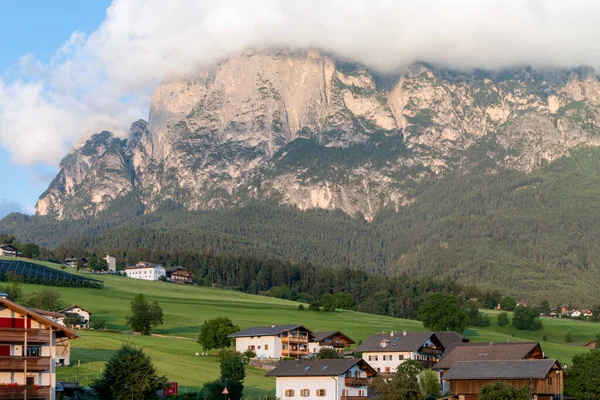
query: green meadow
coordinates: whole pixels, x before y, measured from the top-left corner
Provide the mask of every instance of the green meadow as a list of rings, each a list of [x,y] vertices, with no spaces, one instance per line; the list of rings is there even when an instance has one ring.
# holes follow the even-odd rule
[[[92,319],[105,319],[110,329],[127,330],[126,317],[129,313],[129,303],[137,293],[144,293],[148,299],[158,301],[164,312],[164,324],[156,329],[153,333],[169,337],[143,337],[138,335],[87,331],[79,331],[80,338],[72,342],[71,366],[58,368],[58,380],[73,380],[77,377],[85,386],[101,372],[105,362],[122,343],[130,343],[142,347],[152,358],[160,373],[165,374],[172,381],[177,381],[183,390],[197,390],[203,383],[217,378],[219,374],[218,360],[211,356],[195,355],[204,351],[195,341],[201,324],[206,320],[220,316],[229,317],[233,322],[242,327],[276,324],[300,323],[315,331],[330,330],[341,330],[358,342],[377,331],[403,330],[416,331],[424,329],[420,322],[389,317],[342,310],[330,313],[297,309],[300,303],[216,288],[177,285],[168,283],[144,281],[109,275],[94,275],[85,273],[84,275],[104,281],[105,289],[58,288],[67,304],[77,304],[93,313]],[[588,351],[583,345],[593,339],[600,330],[600,324],[563,319],[542,318],[543,330],[535,332],[519,331],[511,325],[500,327],[496,324],[499,312],[486,310],[492,321],[492,326],[485,328],[468,328],[464,334],[472,341],[478,342],[531,340],[540,342],[547,356],[569,364],[574,355]],[[248,395],[258,395],[274,392],[274,381],[263,376],[264,371],[248,367],[245,384]],[[29,293],[44,288],[37,285],[23,285],[24,292]],[[574,341],[568,344],[563,340],[569,331]],[[74,269],[69,268],[68,272],[76,273]],[[44,263],[55,268],[55,264]]]

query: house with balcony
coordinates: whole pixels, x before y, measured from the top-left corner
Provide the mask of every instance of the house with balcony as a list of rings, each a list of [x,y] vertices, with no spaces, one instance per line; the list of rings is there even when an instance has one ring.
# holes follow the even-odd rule
[[[0,256],[11,257],[17,257],[17,250],[14,246],[6,244],[2,244],[1,246],[0,244]]]
[[[309,353],[314,354],[318,353],[321,349],[326,348],[335,349],[338,353],[342,353],[343,350],[349,347],[356,342],[341,332],[339,331],[328,331],[326,332],[314,332],[313,337],[309,343]]]
[[[125,273],[128,278],[140,279],[154,281],[158,280],[162,277],[166,277],[166,270],[162,265],[158,264],[154,264],[140,261],[134,266],[130,266],[125,268]]]
[[[359,346],[354,351],[355,354],[360,353],[363,360],[376,370],[378,374],[387,375],[395,373],[399,365],[407,360],[415,360],[422,364],[424,367],[429,368],[437,362],[444,351],[444,347],[439,339],[434,332],[411,332],[403,331],[401,334],[393,331],[389,333],[382,333],[373,335],[368,338]]]
[[[299,324],[289,325],[280,325],[272,324],[271,326],[247,328],[241,331],[232,334],[227,336],[236,340],[236,350],[243,353],[248,350],[254,351],[257,358],[279,359],[283,357],[293,357],[300,358],[309,356],[309,343],[313,337],[313,333],[307,328]]]
[[[79,316],[79,324],[76,326],[80,329],[84,329],[89,327],[90,317],[92,313],[85,309],[75,304],[70,307],[64,309],[58,312],[64,315],[73,314]]]
[[[376,371],[361,359],[321,359],[317,360],[296,360],[284,362],[265,375],[276,377],[276,397],[281,400],[302,399],[347,400],[365,400],[369,399],[368,385],[370,378],[376,376]]]
[[[0,383],[14,384],[15,388],[3,389],[0,396],[3,400],[22,399],[55,399],[56,380],[55,369],[60,357],[57,353],[57,343],[78,338],[76,333],[51,319],[0,296]]]
[[[166,273],[167,280],[173,283],[184,284],[192,284],[193,282],[192,276],[190,272],[186,268],[179,266],[175,266],[167,268]]]
[[[483,386],[492,383],[501,382],[509,384],[518,389],[526,386],[531,390],[531,399],[545,400],[563,399],[564,375],[562,367],[556,360],[548,359],[530,359],[528,360],[503,360],[481,361],[459,361],[453,364],[442,379],[446,382],[450,393],[449,399],[472,400],[477,400],[479,392]]]

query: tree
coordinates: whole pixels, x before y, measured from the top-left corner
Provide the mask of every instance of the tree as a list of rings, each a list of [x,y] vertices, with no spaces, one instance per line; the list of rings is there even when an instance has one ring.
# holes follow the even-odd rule
[[[150,335],[152,328],[161,325],[163,322],[163,311],[156,301],[150,303],[146,300],[144,295],[140,293],[135,296],[131,303],[130,309],[133,315],[127,317],[127,321],[128,323],[134,331],[139,332],[143,335]]]
[[[418,381],[418,377],[422,370],[422,366],[413,360],[408,360],[398,366],[397,371],[389,382],[380,377],[375,378],[371,383],[371,387],[378,399],[383,400],[421,400],[422,396]]]
[[[551,310],[549,302],[547,300],[543,300],[537,308],[539,313],[545,316],[549,316],[551,314]]]
[[[509,322],[508,314],[505,312],[501,312],[498,316],[498,326],[504,326],[508,325],[510,321]]]
[[[565,382],[565,392],[578,399],[596,399],[600,398],[600,350],[592,349],[590,352],[574,356],[571,367],[568,370],[568,378]]]
[[[515,299],[514,298],[509,296],[506,296],[501,299],[500,304],[502,310],[511,311],[515,310],[516,308],[517,303]]]
[[[468,300],[465,306],[465,311],[469,319],[471,325],[475,326],[482,327],[490,326],[491,322],[490,318],[486,314],[479,311],[479,305],[476,301],[472,300]]]
[[[24,257],[27,258],[34,259],[39,257],[40,249],[38,245],[34,243],[27,243],[22,246],[22,252]]]
[[[418,383],[423,399],[428,400],[437,399],[440,394],[440,387],[437,373],[432,370],[424,370],[419,373]]]
[[[102,258],[96,261],[94,266],[92,267],[94,272],[100,272],[107,271],[108,269],[108,263]]]
[[[317,359],[333,359],[340,358],[340,357],[339,353],[334,349],[325,347],[320,349],[316,356]]]
[[[542,324],[540,320],[539,321],[539,316],[536,310],[532,308],[523,307],[519,307],[514,310],[513,316],[513,321],[512,323],[517,329],[524,330],[536,331],[542,329]]]
[[[61,293],[55,289],[44,289],[40,291],[32,293],[24,299],[23,304],[28,307],[35,308],[48,311],[59,311],[65,308]]]
[[[111,400],[127,400],[132,399],[136,400],[157,399],[156,391],[165,388],[168,379],[164,376],[159,376],[149,356],[145,354],[141,348],[137,348],[130,345],[124,344],[109,360],[106,364],[104,371],[99,379],[95,380],[91,385],[100,399]]]
[[[428,297],[418,311],[418,319],[422,321],[425,328],[435,331],[452,331],[463,332],[465,328],[469,325],[469,319],[464,311],[460,309],[457,298],[452,295],[440,293],[435,293]]]
[[[71,327],[75,325],[79,325],[81,322],[81,317],[79,314],[73,313],[67,313],[64,319],[64,324],[69,327]]]
[[[484,385],[481,389],[478,396],[478,400],[530,400],[530,389],[526,386],[520,389],[516,389],[515,387],[509,384],[501,382],[496,382],[496,383]]]
[[[217,317],[217,318],[205,321],[201,327],[197,342],[206,350],[225,348],[230,347],[232,344],[234,339],[228,337],[228,335],[232,334],[240,330],[239,326],[233,324],[229,318],[225,317]]]
[[[255,358],[256,356],[256,352],[251,349],[247,349],[247,350],[242,353],[244,354],[242,354],[247,364],[248,363],[249,363],[251,359]]]
[[[348,293],[343,292],[339,292],[335,294],[336,308],[340,309],[349,310],[355,310],[356,308],[356,302],[354,298]]]
[[[232,400],[238,400],[242,398],[243,388],[243,381],[245,377],[245,367],[240,354],[236,352],[224,352],[224,356],[221,358],[220,365],[220,381],[224,383],[222,387],[227,387],[230,393],[228,397]],[[215,398],[220,400],[220,397]]]
[[[336,308],[336,299],[332,294],[326,293],[321,298],[320,302],[323,308],[323,311],[328,312],[334,312]]]
[[[600,333],[597,333],[595,339],[595,343],[596,341],[595,347],[596,349],[600,349]]]
[[[95,318],[90,321],[90,328],[94,329],[95,330],[102,330],[106,329],[107,323],[105,319],[104,319]]]
[[[222,391],[226,386],[229,392],[228,400],[238,400],[242,399],[243,388],[243,384],[238,382],[232,381],[228,381],[226,382],[218,378],[217,380],[210,382],[205,383],[200,394],[199,399],[216,400],[220,400],[224,398]]]
[[[570,332],[566,332],[568,333],[565,336],[564,341],[568,343],[572,343],[573,342],[573,338],[571,333]]]

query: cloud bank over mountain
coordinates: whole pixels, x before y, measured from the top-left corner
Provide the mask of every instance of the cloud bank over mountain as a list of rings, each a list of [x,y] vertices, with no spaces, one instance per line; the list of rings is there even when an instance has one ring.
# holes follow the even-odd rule
[[[106,129],[122,135],[134,119],[147,117],[149,96],[155,83],[171,74],[184,73],[233,53],[268,47],[315,48],[362,63],[374,69],[391,71],[417,59],[455,68],[498,68],[526,64],[542,67],[575,67],[581,65],[600,67],[600,49],[595,42],[600,33],[597,17],[600,13],[600,3],[591,0],[575,2],[552,0],[503,1],[499,0],[462,0],[451,2],[440,0],[329,0],[308,0],[299,2],[267,0],[181,0],[175,3],[158,0],[114,0],[102,25],[88,36],[75,31],[50,60],[37,60],[34,55],[23,55],[19,77],[0,81],[0,145],[10,151],[14,162],[22,164],[56,163],[79,137]]]

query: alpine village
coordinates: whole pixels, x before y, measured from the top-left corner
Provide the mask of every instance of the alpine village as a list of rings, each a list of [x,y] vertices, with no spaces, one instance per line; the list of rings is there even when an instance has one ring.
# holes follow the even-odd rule
[[[99,0],[67,2],[5,2],[0,8],[0,150],[0,400],[600,400],[600,74],[600,1],[280,0]]]

